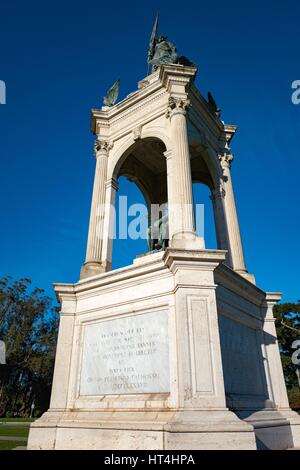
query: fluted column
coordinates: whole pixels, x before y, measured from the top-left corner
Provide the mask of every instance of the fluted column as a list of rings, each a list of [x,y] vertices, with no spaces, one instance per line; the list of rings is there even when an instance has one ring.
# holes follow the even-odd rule
[[[105,271],[105,267],[101,263],[102,258],[103,232],[105,208],[105,204],[107,168],[107,162],[109,151],[112,147],[112,144],[104,140],[96,139],[94,148],[96,160],[96,166],[93,191],[87,244],[86,259],[81,271],[81,278],[92,276]]]
[[[247,272],[245,265],[244,256],[239,225],[235,201],[231,177],[230,168],[233,157],[231,153],[225,153],[219,157],[223,171],[224,179],[224,188],[225,192],[224,197],[224,203],[228,233],[229,244],[232,263],[232,268],[236,271],[242,274]]]
[[[115,205],[116,193],[118,189],[118,182],[114,179],[109,179],[105,185],[106,189],[105,204],[104,220],[103,229],[103,241],[101,259],[101,264],[105,271],[108,271],[112,269],[112,256],[113,240],[115,237],[115,220],[116,216],[115,211]]]
[[[210,197],[212,201],[213,205],[213,209],[215,222],[217,243],[218,249],[225,250],[227,251],[226,258],[226,264],[233,268],[232,263],[227,224],[225,213],[224,201],[225,195],[225,190],[221,187],[213,190]]]
[[[168,153],[167,163],[168,185],[169,228],[169,235],[171,246],[175,247],[180,246],[184,247],[185,243],[184,240],[196,240],[193,204],[192,182],[189,150],[186,119],[186,112],[190,104],[188,100],[171,97],[169,100],[169,108],[166,116],[170,118],[171,132],[171,137],[173,145],[172,153]]]

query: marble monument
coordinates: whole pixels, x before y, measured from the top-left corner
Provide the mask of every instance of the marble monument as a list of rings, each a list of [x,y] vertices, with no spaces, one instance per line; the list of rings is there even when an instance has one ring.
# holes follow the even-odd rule
[[[172,48],[173,60],[160,63],[158,52],[152,72],[138,83],[138,89],[121,101],[92,111],[91,129],[95,136],[96,165],[86,255],[79,281],[74,284],[54,284],[61,307],[61,313],[50,409],[31,425],[28,449],[283,449],[300,445],[300,418],[289,407],[271,307],[280,299],[280,294],[267,292],[256,286],[254,277],[246,267],[231,175],[232,155],[230,144],[237,126],[224,123],[212,96],[205,100],[195,84],[196,66],[179,63]],[[112,207],[115,203],[118,179],[122,174],[133,180],[142,190],[149,205],[168,203],[168,243],[162,243],[160,248],[135,259],[131,265],[112,271],[112,228],[115,223]],[[192,185],[194,181],[204,182],[210,189],[214,212],[218,249],[205,249],[205,240],[196,235],[194,218]]]

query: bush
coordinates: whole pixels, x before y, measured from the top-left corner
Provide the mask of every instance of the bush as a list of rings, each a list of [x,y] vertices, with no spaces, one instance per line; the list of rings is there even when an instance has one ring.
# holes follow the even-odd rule
[[[294,386],[289,390],[288,391],[288,396],[291,408],[296,411],[300,412],[300,388],[296,386]]]

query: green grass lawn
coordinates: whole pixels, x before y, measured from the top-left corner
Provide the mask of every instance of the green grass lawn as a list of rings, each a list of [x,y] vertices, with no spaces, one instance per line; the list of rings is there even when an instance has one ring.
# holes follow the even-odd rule
[[[0,436],[5,436],[24,437],[28,437],[29,431],[29,427],[17,426],[0,425]]]
[[[26,442],[14,441],[0,441],[0,451],[3,450],[11,450],[18,446],[25,446],[26,444]]]
[[[32,422],[36,419],[34,418],[0,418],[0,422]]]

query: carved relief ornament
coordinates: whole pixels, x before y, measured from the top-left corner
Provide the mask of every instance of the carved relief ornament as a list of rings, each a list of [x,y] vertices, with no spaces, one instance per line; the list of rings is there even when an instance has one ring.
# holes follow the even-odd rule
[[[230,153],[224,152],[223,154],[219,155],[219,159],[221,166],[223,170],[232,168],[231,167],[231,164],[234,158],[232,154]]]
[[[190,100],[176,97],[170,96],[168,102],[168,108],[166,112],[166,117],[168,118],[177,113],[180,113],[185,115],[187,111],[191,105]]]
[[[96,155],[99,152],[103,153],[108,155],[108,153],[113,147],[113,143],[105,140],[100,140],[98,137],[95,141],[94,146],[94,150]]]

